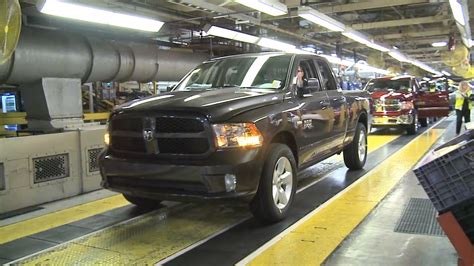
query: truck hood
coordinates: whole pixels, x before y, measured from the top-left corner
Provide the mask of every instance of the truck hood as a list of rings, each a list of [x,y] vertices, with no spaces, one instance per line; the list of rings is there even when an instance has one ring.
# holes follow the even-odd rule
[[[406,100],[410,100],[413,98],[413,94],[410,92],[398,92],[386,90],[382,91],[377,91],[369,94],[372,99],[395,99]]]
[[[280,91],[274,91],[259,89],[225,88],[221,89],[202,91],[179,91],[166,93],[129,102],[119,106],[114,113],[127,112],[142,112],[165,111],[182,111],[197,112],[207,116],[211,122],[220,121],[224,121],[243,112],[269,105],[278,103],[282,101],[284,94]]]

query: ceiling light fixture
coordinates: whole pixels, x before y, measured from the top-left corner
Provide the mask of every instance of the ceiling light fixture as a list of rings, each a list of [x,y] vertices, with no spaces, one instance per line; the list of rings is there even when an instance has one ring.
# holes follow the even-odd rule
[[[127,28],[152,32],[158,32],[165,22],[152,19],[129,15],[114,12],[76,4],[58,1],[59,0],[47,0],[40,6],[38,6],[41,13],[73,19],[90,22]]]
[[[392,51],[390,51],[389,54],[391,57],[401,62],[407,62],[409,61],[406,56],[405,56],[399,52],[394,50]]]
[[[243,42],[256,44],[259,39],[259,37],[247,34],[241,32],[228,29],[215,26],[212,26],[208,24],[204,28],[204,32],[205,30],[206,34],[216,36],[233,40]]]
[[[294,51],[296,50],[296,46],[268,38],[263,37],[258,41],[257,45],[264,47],[282,51],[289,52]]]
[[[284,15],[288,13],[288,9],[286,5],[276,0],[255,0],[251,1],[247,0],[236,0],[234,1],[248,7],[273,16],[279,16]]]
[[[369,47],[383,52],[387,52],[391,50],[379,44],[378,44],[371,41],[364,35],[356,31],[350,30],[351,31],[346,31],[342,33],[345,36],[355,41],[365,45]]]
[[[438,42],[433,42],[432,45],[434,47],[443,47],[447,45],[447,42],[445,41],[442,41]]]
[[[298,8],[298,15],[303,18],[314,23],[326,28],[331,31],[336,31],[341,32],[345,30],[345,28],[344,24],[339,22],[324,14],[315,10],[315,9],[308,7],[301,7],[303,8]]]
[[[442,70],[441,73],[447,76],[451,76],[451,74],[449,72]]]
[[[459,0],[449,0],[449,1],[453,16],[457,23],[458,23],[463,26],[467,25],[466,24],[465,18],[462,5],[457,1]]]

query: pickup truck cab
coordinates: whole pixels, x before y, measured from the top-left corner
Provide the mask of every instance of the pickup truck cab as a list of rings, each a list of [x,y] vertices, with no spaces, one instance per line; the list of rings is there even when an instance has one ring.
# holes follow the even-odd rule
[[[109,129],[105,136],[106,148],[100,156],[100,166],[103,187],[122,193],[131,202],[140,206],[154,206],[162,200],[244,199],[250,202],[250,209],[255,216],[266,222],[275,222],[284,218],[292,204],[297,186],[297,172],[335,154],[343,152],[345,164],[351,169],[360,169],[365,165],[367,150],[368,96],[362,91],[345,93],[340,90],[328,62],[323,58],[315,55],[276,53],[239,55],[212,59],[198,66],[184,77],[170,92],[124,104],[112,113],[109,120]],[[298,66],[304,70],[306,77],[305,86],[300,88],[295,85]]]
[[[421,88],[415,77],[409,76],[397,76],[395,77],[385,77],[373,79],[369,81],[364,89],[370,94],[371,100],[372,127],[401,127],[407,130],[407,134],[416,134],[419,122],[421,126],[426,126],[429,118],[447,116],[449,112],[449,100],[447,91],[429,91]]]

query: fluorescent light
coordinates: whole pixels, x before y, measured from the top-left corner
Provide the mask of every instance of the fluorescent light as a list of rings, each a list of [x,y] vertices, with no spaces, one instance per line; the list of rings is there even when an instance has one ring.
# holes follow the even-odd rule
[[[416,60],[412,60],[411,63],[416,66],[426,71],[436,75],[442,75],[442,73],[437,71],[431,67],[421,62]]]
[[[354,31],[347,31],[342,33],[344,36],[362,44],[367,44],[369,41],[366,36],[363,35],[358,32]]]
[[[342,33],[345,36],[355,41],[365,45],[369,47],[383,52],[387,52],[391,50],[379,44],[378,44],[371,41],[364,35],[356,31],[346,31]]]
[[[288,9],[286,5],[282,3],[277,0],[251,0],[253,1],[247,0],[235,0],[235,2],[237,2],[248,7],[273,16],[279,16],[284,15],[288,13]]]
[[[327,59],[330,63],[342,65],[346,66],[350,66],[354,64],[354,61],[344,60],[338,57],[330,55],[326,55],[322,54],[319,56],[321,56]]]
[[[345,26],[341,23],[324,14],[313,9],[309,7],[303,7],[298,9],[298,15],[303,18],[328,29],[331,31],[337,31],[341,32],[345,30]]]
[[[311,47],[303,47],[302,50],[312,53],[316,53],[317,52],[315,48]]]
[[[447,42],[446,41],[443,41],[439,42],[433,42],[432,45],[434,47],[442,47],[447,45]]]
[[[63,2],[56,0],[47,0],[40,9],[40,12],[47,14],[73,19],[120,27],[153,32],[158,32],[164,23],[157,20],[122,14],[114,12],[81,5]]]
[[[390,50],[389,55],[392,57],[397,60],[401,62],[408,62],[409,60],[404,55],[397,51],[391,51]]]
[[[383,46],[373,42],[368,42],[366,45],[371,48],[378,50],[382,52],[387,52],[391,50]]]
[[[441,73],[447,76],[451,76],[452,75],[448,72],[443,70],[442,72],[441,70]]]
[[[296,48],[296,46],[282,42],[267,38],[262,37],[258,42],[257,45],[265,47],[270,48],[277,50],[289,52],[294,51]]]
[[[385,75],[389,74],[389,71],[382,69],[370,66],[371,65],[357,64],[358,68],[363,71],[368,72],[380,73],[379,74]]]
[[[462,5],[456,0],[449,0],[449,1],[453,16],[457,23],[458,23],[463,26],[467,25],[466,24],[463,9]]]
[[[260,39],[258,37],[240,32],[227,29],[215,26],[207,26],[209,29],[205,32],[209,35],[211,35],[225,38],[243,42],[256,44],[255,43]]]

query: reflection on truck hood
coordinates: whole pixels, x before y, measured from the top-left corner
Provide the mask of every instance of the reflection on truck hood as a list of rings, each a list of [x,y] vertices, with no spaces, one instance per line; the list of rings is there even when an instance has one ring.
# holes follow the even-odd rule
[[[129,102],[117,107],[116,112],[143,112],[169,110],[174,111],[192,111],[201,113],[207,115],[211,121],[222,121],[244,112],[264,106],[281,102],[283,98],[283,93],[270,90],[254,89],[224,88],[226,89],[220,89],[204,91],[181,91],[171,92],[163,94]]]
[[[412,98],[413,94],[411,92],[407,92],[405,93],[393,91],[386,90],[384,91],[378,91],[371,93],[370,94],[371,98],[374,99],[398,99],[407,100],[411,98]]]

